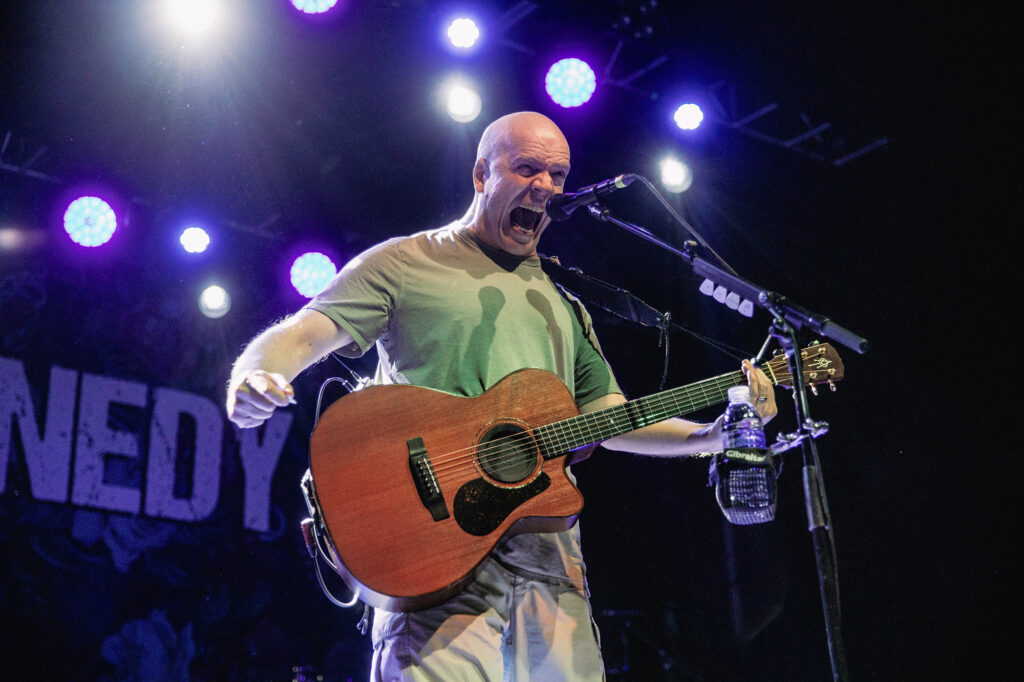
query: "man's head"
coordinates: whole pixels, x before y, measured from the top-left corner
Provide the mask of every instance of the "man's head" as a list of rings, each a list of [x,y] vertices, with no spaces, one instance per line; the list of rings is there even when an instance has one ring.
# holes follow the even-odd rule
[[[570,166],[570,155],[568,143],[558,127],[548,117],[532,112],[518,112],[500,118],[489,125],[482,135],[473,172],[473,180],[476,193],[470,216],[470,229],[485,243],[515,255],[532,257],[536,252],[537,241],[551,219],[543,211],[549,197],[561,192]]]

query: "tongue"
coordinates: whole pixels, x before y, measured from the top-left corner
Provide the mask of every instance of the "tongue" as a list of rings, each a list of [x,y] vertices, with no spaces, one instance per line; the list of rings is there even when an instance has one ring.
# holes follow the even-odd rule
[[[531,232],[535,230],[541,214],[521,207],[517,207],[510,212],[510,222],[524,231]]]

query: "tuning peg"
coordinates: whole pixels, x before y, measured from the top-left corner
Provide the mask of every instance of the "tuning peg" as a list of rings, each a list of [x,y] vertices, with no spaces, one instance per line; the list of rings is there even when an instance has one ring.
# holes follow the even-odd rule
[[[829,378],[828,384],[830,388],[831,391],[834,392],[838,389],[837,388],[833,380]]]
[[[812,383],[810,386],[810,389],[813,395],[817,396],[818,394],[817,385]]]

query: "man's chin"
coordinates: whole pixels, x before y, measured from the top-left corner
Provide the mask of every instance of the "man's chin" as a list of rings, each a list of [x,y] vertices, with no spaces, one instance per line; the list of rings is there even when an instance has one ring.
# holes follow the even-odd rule
[[[536,250],[536,239],[532,238],[528,241],[523,242],[512,238],[508,238],[504,241],[503,250],[513,255],[520,256],[531,256],[535,254]]]
[[[531,233],[520,232],[514,228],[510,228],[504,235],[504,244],[503,249],[511,254],[521,256],[531,256],[535,254],[538,241],[542,230],[539,228]]]

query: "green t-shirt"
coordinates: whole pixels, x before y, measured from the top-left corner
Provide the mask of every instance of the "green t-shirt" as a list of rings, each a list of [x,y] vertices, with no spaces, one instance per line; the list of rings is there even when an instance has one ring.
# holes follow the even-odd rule
[[[528,367],[552,371],[565,383],[579,405],[620,390],[590,328],[590,318],[580,305],[582,326],[571,304],[546,276],[537,257],[522,259],[488,246],[461,227],[454,225],[384,242],[353,259],[307,307],[323,313],[351,335],[355,344],[340,351],[356,357],[376,344],[379,360],[374,383],[407,383],[466,396],[480,395],[511,372]],[[562,533],[524,534],[503,541],[495,551],[496,557],[514,570],[583,583],[578,526]]]

